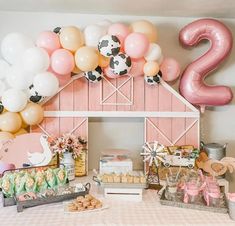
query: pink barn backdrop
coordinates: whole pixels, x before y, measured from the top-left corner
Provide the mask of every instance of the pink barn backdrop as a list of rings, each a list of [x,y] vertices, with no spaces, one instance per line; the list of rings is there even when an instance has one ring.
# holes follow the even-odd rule
[[[187,144],[199,147],[199,126],[200,114],[198,110],[188,102],[172,88],[162,80],[159,85],[151,86],[145,83],[143,76],[133,78],[128,76],[116,79],[110,79],[104,78],[100,83],[89,83],[82,75],[75,75],[54,97],[44,102],[45,117],[43,121],[40,125],[31,128],[31,132],[42,132],[46,133],[50,136],[57,136],[61,134],[71,132],[79,135],[87,139],[89,144],[88,131],[88,117],[145,117],[145,141],[150,142],[156,140],[163,144],[168,146],[175,145],[183,145]]]

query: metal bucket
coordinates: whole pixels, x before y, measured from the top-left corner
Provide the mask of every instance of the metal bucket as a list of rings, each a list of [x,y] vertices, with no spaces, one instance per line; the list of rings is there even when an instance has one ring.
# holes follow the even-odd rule
[[[229,211],[229,215],[231,219],[235,221],[235,201],[233,201],[227,200]]]
[[[223,145],[217,143],[213,143],[205,144],[202,142],[201,143],[202,150],[203,148],[207,153],[208,157],[211,159],[220,160],[226,156],[226,150],[227,144]]]

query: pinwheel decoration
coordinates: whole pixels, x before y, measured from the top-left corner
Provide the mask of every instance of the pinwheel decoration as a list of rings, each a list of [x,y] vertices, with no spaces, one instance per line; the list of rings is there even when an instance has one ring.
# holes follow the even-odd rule
[[[164,156],[168,155],[164,148],[164,145],[161,144],[157,141],[155,141],[150,143],[146,142],[143,146],[143,151],[140,155],[144,157],[143,161],[146,163],[148,163],[149,168],[147,173],[148,177],[148,182],[151,183],[159,183],[159,181],[158,168],[161,162],[164,162]],[[158,172],[154,173],[153,171],[154,166],[154,164]]]
[[[151,143],[146,142],[143,146],[144,152],[141,153],[141,156],[144,156],[144,162],[149,162],[149,166],[152,166],[153,162],[158,167],[160,162],[164,162],[164,156],[167,155],[166,151],[164,149],[164,145],[158,143],[160,142],[157,141],[155,141]]]

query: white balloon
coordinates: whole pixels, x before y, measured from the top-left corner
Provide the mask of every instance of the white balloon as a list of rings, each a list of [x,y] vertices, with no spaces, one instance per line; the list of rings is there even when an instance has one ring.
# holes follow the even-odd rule
[[[50,59],[48,53],[43,49],[38,47],[34,47],[28,49],[23,53],[22,60],[24,70],[28,71],[35,74],[45,71],[48,69],[50,63]]]
[[[5,61],[1,59],[0,60],[0,79],[4,79],[8,73],[10,69],[10,65]]]
[[[32,40],[30,38],[23,34],[19,33],[11,33],[7,35],[6,35],[4,39],[2,40],[1,49],[2,55],[5,60],[9,63],[12,64],[16,62],[22,55],[25,50],[34,46],[34,44]]]
[[[97,25],[102,26],[104,28],[105,34],[107,34],[109,26],[113,23],[109,20],[105,19],[106,20],[103,20],[97,23]]]
[[[155,43],[150,43],[149,49],[144,58],[147,60],[145,61],[158,61],[160,58],[162,54],[162,53],[161,49],[159,45]]]
[[[32,84],[35,74],[31,73],[27,71],[23,70],[24,69],[18,66],[20,65],[15,65],[10,68],[9,72],[6,77],[7,82],[10,87],[22,90],[26,89]]]
[[[161,57],[157,60],[159,61],[157,61],[159,65],[161,65],[164,59],[164,56],[162,54]]]
[[[0,79],[0,97],[1,97],[6,89],[6,84],[2,81]]]
[[[87,26],[84,30],[84,34],[85,44],[88,46],[95,47],[97,48],[100,38],[104,36],[105,35],[105,31],[103,27],[98,25],[91,25]]]
[[[15,89],[9,89],[3,93],[2,98],[2,103],[6,110],[10,111],[11,112],[17,112],[21,111],[26,107],[27,103],[27,97],[25,93],[23,91]]]
[[[40,73],[35,76],[33,83],[35,90],[40,94],[38,95],[47,96],[52,96],[56,94],[59,88],[59,82],[56,76],[52,73],[48,72],[43,72],[45,73]]]

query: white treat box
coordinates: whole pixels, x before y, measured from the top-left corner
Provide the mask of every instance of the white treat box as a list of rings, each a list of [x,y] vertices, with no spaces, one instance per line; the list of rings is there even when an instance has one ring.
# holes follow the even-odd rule
[[[114,200],[132,201],[141,202],[142,200],[142,193],[143,189],[141,188],[104,188],[104,197],[107,198],[116,199]]]
[[[133,171],[133,164],[131,159],[127,158],[122,159],[114,158],[101,157],[100,159],[99,166],[99,170],[100,174],[108,173],[112,173],[121,174],[121,173],[125,174],[129,172]]]

